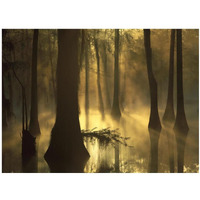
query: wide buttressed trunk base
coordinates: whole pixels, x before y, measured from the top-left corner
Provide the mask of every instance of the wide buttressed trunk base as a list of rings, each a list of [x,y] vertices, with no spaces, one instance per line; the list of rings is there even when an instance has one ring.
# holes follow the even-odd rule
[[[44,156],[45,159],[49,166],[51,172],[78,172],[76,173],[84,172],[84,168],[89,158],[90,157],[88,152],[84,145],[82,141],[77,139],[77,136],[74,131],[71,131],[65,128],[66,129],[61,129],[53,127],[50,145],[47,151]],[[70,132],[69,134],[65,133],[69,131]]]
[[[113,119],[117,122],[119,122],[121,117],[121,113],[119,108],[113,108],[111,112],[111,115]]]
[[[86,163],[89,158],[89,154],[86,149],[83,143],[83,138],[81,134],[79,119],[78,98],[79,69],[78,60],[78,50],[79,30],[77,29],[72,30],[68,29],[58,29],[58,50],[57,73],[57,102],[56,121],[53,129],[52,130],[50,145],[45,155],[45,159],[49,166],[51,172],[83,172]]]
[[[170,124],[174,122],[175,120],[175,115],[173,110],[174,109],[169,106],[168,105],[163,116],[163,119],[162,119],[164,126],[166,124]]]
[[[22,135],[22,172],[28,173],[37,172],[37,153],[36,142],[36,138],[31,135],[29,131],[25,130],[23,130]]]
[[[32,120],[30,121],[29,130],[32,136],[36,137],[41,135],[40,127],[39,124],[38,120],[34,120],[36,121]]]

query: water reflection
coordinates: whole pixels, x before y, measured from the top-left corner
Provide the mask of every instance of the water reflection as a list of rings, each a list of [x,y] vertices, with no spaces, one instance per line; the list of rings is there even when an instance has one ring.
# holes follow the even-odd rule
[[[22,156],[22,172],[27,173],[34,173],[38,172],[38,161],[37,152],[35,155],[31,156]]]
[[[22,133],[22,172],[30,172],[28,173],[36,172],[38,171],[37,166],[37,153],[36,142],[36,138],[31,135],[29,131],[25,130],[23,130]]]
[[[98,110],[90,110],[90,129],[97,127],[97,131],[99,129],[110,127],[111,131],[113,129],[119,128],[119,133],[124,137],[131,137],[127,142],[130,147],[120,145],[119,150],[119,172],[130,173],[144,173],[148,172],[150,152],[150,144],[147,126],[148,126],[148,115],[149,117],[148,109],[145,109],[139,112],[136,111],[132,112],[125,110],[117,127],[108,114],[107,114],[104,121],[101,120]],[[37,155],[31,158],[25,168],[22,164],[21,151],[20,123],[15,122],[8,130],[3,132],[2,143],[2,172],[23,172],[27,171],[37,172],[50,172],[50,169],[44,159],[44,155],[48,147],[52,128],[54,124],[55,116],[50,112],[42,112],[39,116],[41,131],[40,139],[36,141],[37,145]],[[87,173],[106,172],[115,172],[115,150],[113,145],[101,146],[97,139],[92,140],[88,139],[84,141],[86,147],[90,154],[90,158],[87,163],[83,171]],[[199,172],[198,149],[198,121],[193,119],[187,119],[190,127],[190,131],[188,135],[185,151],[185,159],[184,172]],[[168,137],[165,131],[162,131],[160,135],[158,158],[158,172],[170,172],[169,157]],[[85,130],[85,122],[84,113],[81,113],[80,120],[81,128]],[[174,147],[174,170],[176,173],[177,169],[176,150]]]

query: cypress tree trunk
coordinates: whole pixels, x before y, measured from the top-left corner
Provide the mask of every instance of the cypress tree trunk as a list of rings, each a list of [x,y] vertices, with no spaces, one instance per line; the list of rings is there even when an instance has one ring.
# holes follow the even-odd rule
[[[50,37],[50,33],[48,31],[48,36],[49,50],[49,56],[51,68],[51,79],[53,90],[55,101],[55,105],[56,103],[56,88],[55,83],[54,72],[53,65],[52,54],[51,41]]]
[[[182,31],[183,30],[179,29],[177,31],[177,111],[174,128],[176,138],[177,146],[177,153],[178,159],[177,157],[178,165],[178,171],[179,173],[183,173],[184,159],[184,153],[186,141],[187,136],[189,129],[186,118],[184,107],[184,103],[183,86],[183,72],[182,53]]]
[[[111,102],[109,89],[108,76],[108,71],[107,58],[107,54],[106,45],[104,41],[103,44],[103,51],[102,56],[104,71],[104,84],[106,96],[106,109],[109,110],[111,109]]]
[[[121,110],[124,111],[125,104],[126,92],[126,69],[125,69],[123,77],[123,84],[121,94],[121,99],[120,97],[121,101],[120,99]]]
[[[114,77],[114,91],[113,102],[111,114],[113,118],[115,118],[118,122],[119,118],[120,120],[121,114],[119,106],[119,29],[115,29],[115,60]]]
[[[78,93],[79,71],[80,71],[78,61],[78,48],[79,30],[62,30],[58,30],[58,51],[57,74],[57,104],[56,121],[54,126],[52,130],[51,139],[49,147],[45,155],[45,158],[52,172],[83,172],[84,167],[89,157],[89,155],[83,143],[83,138],[81,133],[79,121],[78,98]]]
[[[8,102],[5,96],[5,88],[4,81],[5,71],[7,66],[5,65],[7,64],[3,62],[3,54],[6,49],[5,45],[4,45],[6,41],[7,30],[3,29],[2,30],[2,128],[6,128],[8,126],[7,115],[7,102]]]
[[[174,53],[175,35],[175,30],[171,30],[171,34],[170,51],[169,69],[169,75],[168,88],[168,92],[167,103],[165,111],[163,118],[163,122],[166,122],[173,123],[175,119],[174,109],[174,105],[173,100],[174,100],[173,95],[174,77]]]
[[[25,31],[23,28],[21,31],[21,44],[20,42],[21,46],[21,49],[20,54],[21,52],[20,58],[21,56],[22,61],[25,61],[24,56],[25,58],[24,54],[25,56],[25,47],[24,49],[25,45],[24,41],[25,35]]]
[[[87,36],[86,34],[86,37],[84,32],[85,48],[85,114],[86,129],[89,129],[89,64],[88,55],[89,45],[87,39],[88,41]]]
[[[150,30],[148,29],[144,29],[144,41],[146,57],[147,67],[148,77],[149,81],[150,93],[151,104],[150,117],[148,127],[150,136],[151,148],[151,153],[150,168],[150,172],[158,172],[158,146],[159,138],[161,130],[161,125],[158,112],[157,93],[157,83],[154,76],[152,69],[152,53],[150,39]]]
[[[30,87],[31,83],[31,72],[30,59],[30,55],[29,53],[30,49],[29,34],[27,28],[26,31],[26,42],[25,57],[27,67],[26,76],[26,84],[25,91],[27,103],[27,110],[29,114],[30,110],[30,92],[27,92],[31,89],[29,89],[31,86]],[[28,119],[28,116],[27,117]]]
[[[115,29],[115,59],[114,76],[114,88],[113,103],[111,113],[112,118],[118,123],[119,123],[121,115],[120,109],[119,106],[119,29]],[[115,146],[115,172],[119,172],[119,143],[116,143]]]
[[[7,117],[7,100],[5,96],[4,80],[3,74],[2,76],[2,128],[6,128],[8,126]]]
[[[13,106],[13,87],[11,73],[8,74],[9,88],[9,95],[10,109],[8,115],[8,119],[10,120],[14,117]]]
[[[38,38],[38,30],[36,29],[34,30],[33,39],[32,56],[32,70],[31,91],[31,105],[30,122],[29,129],[31,134],[34,136],[37,136],[41,134],[38,120],[38,102],[37,85],[37,56]]]
[[[95,37],[94,41],[96,53],[97,69],[97,86],[98,90],[99,104],[99,109],[101,113],[102,117],[102,119],[103,121],[105,117],[104,112],[104,107],[102,95],[101,89],[100,78],[100,60],[99,55],[98,42],[96,38]]]
[[[172,28],[171,33],[170,50],[169,69],[168,91],[167,103],[165,111],[162,119],[165,129],[168,139],[169,158],[169,160],[170,172],[173,173],[174,171],[174,136],[171,130],[174,124],[175,118],[174,109],[174,105],[173,100],[174,100],[173,96],[174,78],[174,54],[175,36],[175,30],[173,29]]]
[[[83,60],[84,56],[84,54],[85,48],[84,50],[85,46],[85,31],[83,28],[81,31],[81,46],[80,57],[80,61],[79,66],[80,64],[80,69],[82,69]]]

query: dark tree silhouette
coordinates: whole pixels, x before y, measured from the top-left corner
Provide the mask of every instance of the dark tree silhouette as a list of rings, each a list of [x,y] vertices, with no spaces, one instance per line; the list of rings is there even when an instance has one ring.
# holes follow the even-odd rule
[[[6,68],[6,65],[3,61],[2,64],[2,128],[6,128],[8,126],[7,117],[7,102],[8,102],[5,96],[5,91],[4,80],[5,72],[4,72]],[[3,58],[3,54],[5,50],[5,40],[7,32],[5,29],[2,29],[2,60]]]
[[[7,117],[7,112],[9,109],[9,105],[10,105],[9,101],[5,96],[4,82],[4,78],[2,75],[2,127],[5,128],[8,126]]]
[[[154,76],[152,69],[152,53],[150,39],[150,30],[148,29],[144,29],[144,43],[146,56],[147,68],[149,82],[150,92],[151,105],[150,116],[148,127],[150,136],[151,148],[151,153],[150,168],[150,172],[157,172],[158,170],[158,146],[159,138],[161,130],[161,125],[158,112],[157,93],[157,83]]]
[[[123,85],[121,90],[120,101],[120,106],[123,113],[125,106],[126,92],[126,66],[125,69],[123,76]]]
[[[115,29],[115,59],[114,76],[114,88],[113,103],[111,113],[112,118],[118,123],[119,123],[121,117],[121,113],[119,105],[119,29]],[[115,172],[119,172],[119,145],[117,142],[115,145]]]
[[[56,90],[55,81],[54,68],[52,56],[52,51],[51,42],[51,38],[50,31],[48,31],[48,37],[49,49],[48,47],[49,53],[49,57],[51,68],[51,79],[53,90],[55,101],[55,105],[56,103]]]
[[[13,81],[11,72],[8,73],[9,88],[9,95],[10,107],[10,111],[8,117],[9,120],[12,120],[15,115],[13,109]]]
[[[38,32],[39,32],[36,28],[34,31],[33,37],[32,54],[32,69],[31,76],[32,74],[31,85],[31,105],[30,120],[29,129],[30,133],[34,136],[37,136],[41,134],[38,120],[38,102],[37,85],[37,57],[38,39]]]
[[[110,94],[109,87],[108,72],[108,68],[107,53],[106,41],[103,41],[102,47],[103,51],[102,53],[102,57],[104,72],[104,81],[105,95],[106,93],[105,98],[106,96],[105,100],[106,98],[105,108],[110,111],[111,107],[111,103]],[[106,36],[106,30],[105,32],[105,38]]]
[[[177,31],[177,111],[174,128],[176,138],[177,146],[177,153],[178,159],[177,157],[178,165],[178,171],[179,173],[183,173],[184,159],[184,153],[187,135],[188,135],[189,128],[187,122],[184,107],[184,103],[183,84],[183,70],[182,51],[182,31],[183,30],[179,29]]]
[[[64,30],[60,29],[62,30],[58,30],[58,52],[57,75],[57,104],[56,121],[54,126],[52,130],[51,139],[49,147],[45,154],[45,158],[52,172],[83,172],[84,167],[89,157],[89,155],[83,143],[83,138],[81,133],[79,121],[78,110],[78,93],[79,71],[80,71],[78,61],[78,48],[79,30]]]
[[[119,29],[115,29],[115,59],[114,76],[114,88],[113,103],[111,113],[112,117],[116,119],[117,120],[119,120],[121,116],[121,114],[119,106]]]
[[[170,51],[169,69],[169,75],[168,88],[168,92],[167,103],[165,111],[163,117],[163,122],[165,123],[169,122],[170,123],[175,121],[174,106],[173,100],[174,100],[173,96],[174,78],[174,53],[175,35],[175,29],[173,29],[172,31],[171,29],[171,34]]]
[[[85,48],[85,115],[86,129],[90,128],[89,127],[89,60],[88,56],[89,46],[88,36],[87,32],[83,31],[82,33],[82,35],[83,33],[82,38],[84,42]]]
[[[166,108],[162,120],[167,134],[168,140],[169,157],[169,161],[170,171],[172,174],[174,171],[174,135],[172,131],[171,131],[174,124],[175,118],[174,109],[174,105],[173,100],[174,102],[173,94],[174,88],[173,90],[174,84],[174,55],[175,37],[175,29],[172,29],[171,32],[170,50],[169,69],[168,91],[168,92]]]
[[[37,162],[34,163],[34,166],[32,162],[31,162],[33,158],[37,158],[37,153],[36,144],[35,140],[37,139],[28,131],[28,120],[26,95],[25,88],[23,84],[20,80],[15,71],[14,67],[13,65],[12,70],[13,74],[15,78],[20,86],[22,94],[21,96],[22,98],[21,102],[23,103],[21,104],[22,110],[22,155],[22,171],[25,172],[35,172],[38,170],[34,170],[37,168]],[[15,60],[15,53],[14,49],[16,48],[13,48],[13,63],[17,66],[19,67],[16,61]]]
[[[25,32],[25,36],[24,40],[26,41],[25,45],[24,49],[25,47],[25,58],[26,68],[25,83],[25,87],[26,85],[25,89],[27,105],[27,110],[29,114],[30,112],[30,105],[31,99],[30,95],[31,95],[29,91],[30,91],[31,83],[31,65],[30,63],[31,59],[30,59],[32,51],[31,53],[30,50],[30,46],[31,44],[29,36],[28,29],[26,29]]]
[[[12,54],[14,50],[14,46],[7,33],[7,30],[3,29],[2,32],[2,127],[4,128],[8,126],[10,121],[11,121],[15,115],[13,109],[13,89],[12,70],[13,65]],[[8,85],[8,90],[9,98],[6,98],[6,95],[4,81],[6,81],[7,79]]]
[[[97,87],[98,91],[99,105],[99,109],[102,116],[102,120],[104,120],[105,117],[104,112],[104,107],[102,94],[100,80],[100,58],[99,54],[98,39],[97,40],[96,36],[95,34],[94,40],[94,44],[96,53],[97,69]],[[98,32],[97,33],[98,35]]]
[[[83,63],[84,54],[85,50],[85,31],[83,28],[81,31],[81,43],[80,58],[79,62],[80,68],[81,69],[82,69]]]

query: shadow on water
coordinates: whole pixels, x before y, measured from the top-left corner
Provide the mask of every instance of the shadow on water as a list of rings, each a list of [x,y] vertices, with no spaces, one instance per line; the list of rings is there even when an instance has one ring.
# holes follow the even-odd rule
[[[38,161],[37,152],[35,155],[29,156],[22,156],[22,172],[27,173],[37,173],[38,171]]]

